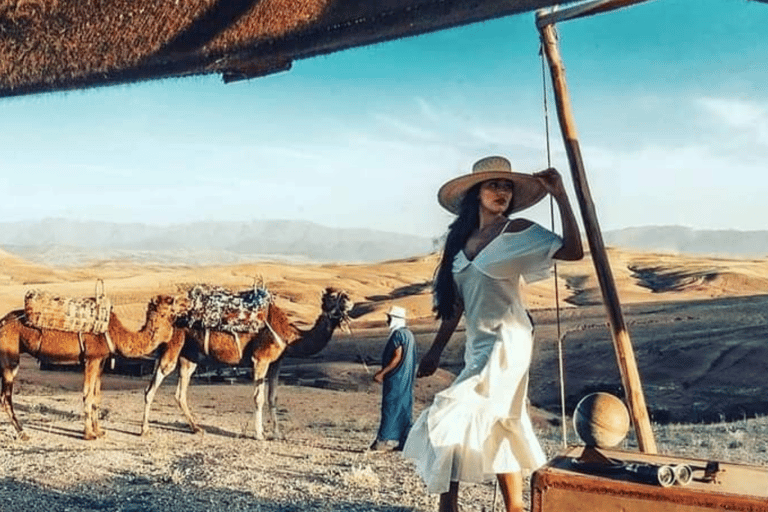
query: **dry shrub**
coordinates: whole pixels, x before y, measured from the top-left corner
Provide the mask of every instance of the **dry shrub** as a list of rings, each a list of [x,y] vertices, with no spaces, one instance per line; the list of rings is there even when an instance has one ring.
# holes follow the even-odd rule
[[[378,474],[374,471],[370,465],[361,466],[353,466],[349,472],[343,475],[343,480],[346,485],[371,489],[378,489],[380,486],[380,480]]]

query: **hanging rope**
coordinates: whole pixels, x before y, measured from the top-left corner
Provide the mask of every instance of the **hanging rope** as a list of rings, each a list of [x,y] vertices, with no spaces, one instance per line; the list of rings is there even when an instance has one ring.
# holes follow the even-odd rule
[[[561,414],[562,440],[563,448],[567,448],[567,428],[565,404],[564,364],[563,349],[563,337],[561,334],[561,326],[559,302],[558,271],[556,259],[553,266],[556,319],[556,329],[559,369],[560,398]],[[547,161],[547,168],[552,167],[549,121],[549,116],[547,96],[546,75],[546,58],[544,54],[543,47],[540,48],[539,54],[541,58],[543,100]],[[555,231],[555,216],[554,199],[550,195],[550,217],[552,230]]]

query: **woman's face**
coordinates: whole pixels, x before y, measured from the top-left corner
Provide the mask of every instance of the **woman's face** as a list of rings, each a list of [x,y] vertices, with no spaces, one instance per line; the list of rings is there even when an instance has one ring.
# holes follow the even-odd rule
[[[480,207],[485,210],[494,215],[503,214],[509,208],[513,195],[513,185],[512,181],[503,179],[495,179],[482,182],[479,193]]]

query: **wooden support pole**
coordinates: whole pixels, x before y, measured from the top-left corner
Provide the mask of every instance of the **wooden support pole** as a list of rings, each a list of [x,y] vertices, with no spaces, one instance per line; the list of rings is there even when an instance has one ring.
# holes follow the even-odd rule
[[[550,24],[539,27],[543,48],[549,64],[557,107],[558,118],[570,166],[573,181],[594,265],[609,318],[610,327],[629,410],[637,437],[640,450],[649,453],[656,453],[656,446],[633,350],[623,317],[617,292],[588,185],[581,155],[565,77],[564,67],[559,52],[554,26]]]
[[[560,10],[553,10],[550,12],[540,12],[536,18],[536,23],[538,28],[548,25],[552,25],[559,22],[602,13],[649,1],[650,0],[593,0],[578,5]]]

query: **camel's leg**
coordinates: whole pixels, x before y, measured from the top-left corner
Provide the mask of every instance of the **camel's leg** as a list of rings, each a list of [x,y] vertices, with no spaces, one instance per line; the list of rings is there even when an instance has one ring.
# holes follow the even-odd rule
[[[270,364],[267,373],[267,398],[271,420],[272,420],[274,436],[279,439],[285,439],[279,425],[277,415],[277,395],[278,379],[281,363],[283,359],[282,355],[278,359]]]
[[[192,415],[187,403],[187,391],[190,383],[191,377],[197,366],[197,364],[183,357],[179,358],[179,379],[175,397],[178,404],[185,416],[193,433],[204,433],[204,430],[197,425]]]
[[[165,377],[171,374],[176,367],[182,345],[172,341],[161,357],[156,368],[151,382],[145,391],[145,404],[141,434],[143,436],[150,434],[149,423],[149,416],[151,407],[156,393]],[[183,343],[183,332],[174,330],[174,339],[177,335],[178,331],[180,334],[181,340]]]
[[[142,424],[141,435],[144,436],[150,434],[149,423],[149,416],[152,403],[156,393],[164,379],[168,374],[164,372],[163,364],[158,364],[153,375],[152,380],[147,388],[146,387],[144,398],[145,404]]]
[[[22,341],[17,323],[12,315],[8,315],[0,321],[0,368],[2,368],[2,389],[0,392],[0,403],[8,415],[15,429],[19,435],[20,439],[25,440],[29,439],[28,435],[24,432],[14,410],[12,398],[14,381],[19,369],[20,357],[20,350],[22,346]]]
[[[106,358],[85,360],[83,399],[84,405],[85,427],[84,432],[84,439],[88,440],[92,440],[104,435],[104,431],[98,426],[98,403],[100,392],[101,373]]]
[[[98,437],[104,436],[106,432],[102,430],[99,423],[100,421],[100,413],[102,397],[102,380],[104,369],[107,360],[107,356],[98,363],[98,370],[95,383],[94,398],[94,409],[93,413],[94,423],[94,431]]]
[[[92,414],[93,388],[93,365],[91,360],[86,360],[83,377],[83,403],[84,425],[84,438],[87,440],[95,439],[96,436],[93,430]]]
[[[269,362],[257,360],[254,363],[254,385],[255,383],[253,398],[255,407],[253,416],[255,433],[256,440],[264,440],[263,419],[263,409],[265,390],[265,379],[269,366]]]
[[[4,367],[2,375],[2,395],[0,398],[3,408],[8,415],[14,427],[22,440],[28,440],[29,436],[24,432],[18,419],[15,414],[12,401],[13,383],[19,368],[18,361],[14,367]]]

